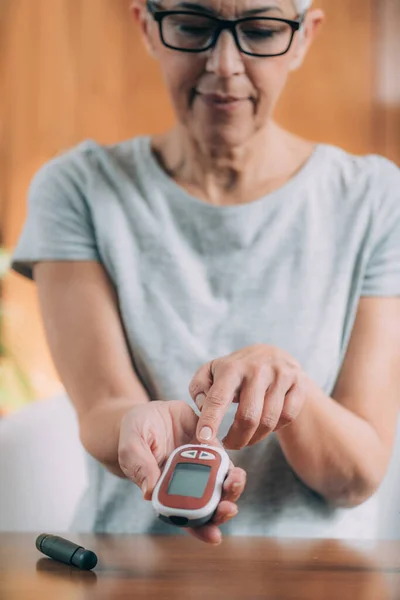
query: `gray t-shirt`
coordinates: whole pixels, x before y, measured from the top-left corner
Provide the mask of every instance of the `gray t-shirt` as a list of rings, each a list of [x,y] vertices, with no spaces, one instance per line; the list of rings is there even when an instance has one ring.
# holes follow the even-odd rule
[[[32,279],[31,262],[42,260],[93,260],[102,262],[116,289],[132,359],[132,365],[152,400],[181,399],[193,404],[187,388],[197,368],[212,359],[256,343],[272,344],[291,353],[328,396],[332,393],[349,340],[360,296],[400,296],[400,171],[394,164],[379,156],[355,157],[331,146],[319,144],[303,169],[281,188],[251,203],[234,206],[213,206],[191,196],[163,171],[152,154],[148,135],[107,146],[88,140],[43,165],[30,185],[27,219],[13,256],[12,269]],[[229,453],[234,461],[248,472],[248,486],[239,502],[240,512],[221,529],[228,534],[358,538],[374,537],[376,529],[376,496],[354,509],[335,509],[302,483],[286,461],[275,433],[258,445]],[[88,455],[89,483],[71,528],[77,531],[180,534],[180,530],[155,519],[151,503],[143,501],[140,491],[132,482],[115,477]],[[222,426],[221,438],[232,421],[236,407],[232,405]]]

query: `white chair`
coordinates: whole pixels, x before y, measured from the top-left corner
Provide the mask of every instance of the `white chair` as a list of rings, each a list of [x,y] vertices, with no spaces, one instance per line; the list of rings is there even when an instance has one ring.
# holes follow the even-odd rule
[[[51,399],[37,402],[18,412],[0,421],[0,531],[27,531],[62,532],[68,530],[77,503],[87,483],[84,454],[79,438],[76,415],[69,398],[64,394]],[[378,492],[380,508],[379,538],[400,539],[400,420],[399,422],[394,452],[387,475]]]
[[[379,518],[379,537],[386,539],[400,539],[400,417],[398,420],[396,436],[393,453],[386,476],[377,493],[379,498],[380,513]]]
[[[0,420],[0,531],[27,531],[62,532],[67,531],[78,501],[86,485],[87,481],[83,447],[79,439],[77,421],[74,409],[67,395],[61,394],[50,399],[36,402],[23,409]]]

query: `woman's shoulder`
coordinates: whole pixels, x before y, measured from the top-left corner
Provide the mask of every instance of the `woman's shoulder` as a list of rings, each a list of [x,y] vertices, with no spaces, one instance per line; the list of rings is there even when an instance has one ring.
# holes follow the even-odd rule
[[[318,173],[320,177],[320,186],[334,201],[334,210],[350,219],[354,219],[355,210],[371,215],[369,221],[374,223],[374,239],[383,239],[389,236],[389,231],[395,230],[392,243],[398,248],[400,228],[400,169],[394,162],[379,154],[372,154],[358,155],[350,153],[341,148],[329,145],[321,145],[319,151],[320,163]],[[337,210],[341,206],[344,212]]]
[[[143,135],[110,144],[105,144],[90,138],[85,139],[71,146],[61,148],[42,165],[35,174],[34,179],[41,180],[44,178],[54,178],[70,177],[78,181],[88,177],[91,171],[107,171],[109,175],[112,170],[128,169],[132,170],[134,163],[134,155],[141,151],[141,147],[146,139]]]
[[[373,188],[379,190],[391,190],[400,194],[400,170],[399,166],[389,159],[379,154],[358,154],[352,153],[340,147],[328,144],[319,144],[317,154],[318,159],[317,162],[318,171],[330,176],[343,186],[353,186],[357,185],[368,188]]]

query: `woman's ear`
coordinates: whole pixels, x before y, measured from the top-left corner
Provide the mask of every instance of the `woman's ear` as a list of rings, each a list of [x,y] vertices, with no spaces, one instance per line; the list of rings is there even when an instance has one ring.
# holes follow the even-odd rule
[[[146,0],[133,0],[130,5],[129,10],[134,19],[139,25],[147,51],[154,58],[156,58],[156,54],[153,41],[150,30],[151,19],[146,7]]]
[[[293,57],[293,60],[290,66],[290,71],[297,70],[302,65],[309,49],[319,30],[325,19],[325,15],[323,11],[319,9],[309,11],[301,28],[298,33],[298,37],[296,51]]]

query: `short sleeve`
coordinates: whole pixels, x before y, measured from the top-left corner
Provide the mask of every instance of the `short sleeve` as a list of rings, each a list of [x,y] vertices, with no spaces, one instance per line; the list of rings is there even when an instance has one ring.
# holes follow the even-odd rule
[[[400,169],[393,163],[382,157],[374,157],[373,177],[371,175],[371,192],[376,202],[373,220],[371,246],[361,292],[361,296],[400,296]]]
[[[26,277],[33,280],[33,263],[39,261],[100,260],[97,247],[91,212],[87,200],[86,188],[88,179],[85,173],[85,155],[82,150],[83,144],[53,159],[40,168],[33,178],[29,187],[27,216],[11,258],[11,269]]]

